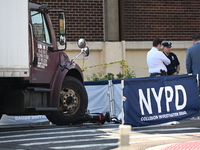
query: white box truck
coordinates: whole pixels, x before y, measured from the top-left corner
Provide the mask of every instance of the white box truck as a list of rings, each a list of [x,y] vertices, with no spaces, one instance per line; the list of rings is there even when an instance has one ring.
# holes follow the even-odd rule
[[[58,22],[59,20],[59,27],[60,41],[57,42],[51,21],[48,12],[47,5],[36,4],[28,1],[29,0],[19,0],[15,1],[11,0],[0,0],[0,18],[1,22],[0,27],[1,32],[0,33],[1,46],[0,55],[0,117],[2,114],[13,115],[33,115],[44,114],[53,123],[57,125],[64,125],[76,122],[79,117],[84,114],[87,108],[88,100],[87,94],[83,82],[83,76],[82,71],[79,66],[75,63],[75,59],[82,54],[85,56],[89,56],[89,48],[86,46],[84,38],[78,41],[78,45],[81,51],[74,59],[69,60],[68,55],[62,51],[66,49],[65,26],[65,11],[59,11]],[[63,45],[64,49],[58,49],[57,43]]]

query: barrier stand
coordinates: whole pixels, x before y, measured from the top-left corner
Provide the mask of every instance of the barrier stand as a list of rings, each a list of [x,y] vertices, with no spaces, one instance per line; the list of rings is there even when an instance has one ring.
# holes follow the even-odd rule
[[[109,97],[110,111],[111,120],[113,118],[116,118],[115,111],[114,103],[113,94],[113,85],[112,80],[108,80],[109,91],[109,95],[108,93]]]
[[[119,126],[120,134],[119,149],[120,150],[130,150],[130,144],[129,143],[130,139],[129,138],[131,130],[131,126],[129,125],[121,125]]]

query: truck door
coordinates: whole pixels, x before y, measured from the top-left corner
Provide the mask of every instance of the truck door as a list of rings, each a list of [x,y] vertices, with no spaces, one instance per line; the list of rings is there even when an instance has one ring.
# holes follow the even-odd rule
[[[49,20],[45,17],[46,14],[35,10],[30,12],[31,18],[30,28],[31,32],[30,34],[31,36],[31,47],[31,61],[31,70],[30,81],[33,83],[50,83],[51,80],[58,65],[59,59],[59,53],[56,52],[54,53],[48,50],[48,47],[52,47],[55,48],[53,44],[54,43],[55,45],[55,42],[51,42],[56,38],[51,38],[55,35],[52,34],[55,33],[49,29],[51,28],[52,30],[52,26]]]

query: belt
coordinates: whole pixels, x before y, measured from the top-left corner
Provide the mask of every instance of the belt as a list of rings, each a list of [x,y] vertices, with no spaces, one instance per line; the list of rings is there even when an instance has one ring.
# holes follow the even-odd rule
[[[160,73],[149,73],[152,75],[163,75]]]

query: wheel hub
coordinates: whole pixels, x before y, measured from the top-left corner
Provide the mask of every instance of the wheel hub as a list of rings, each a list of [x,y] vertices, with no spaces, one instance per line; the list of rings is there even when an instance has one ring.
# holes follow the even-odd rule
[[[75,112],[79,104],[78,99],[77,95],[76,97],[76,92],[74,90],[67,88],[65,89],[64,89],[60,92],[61,102],[61,109],[62,111],[66,111],[68,114],[71,113]]]

